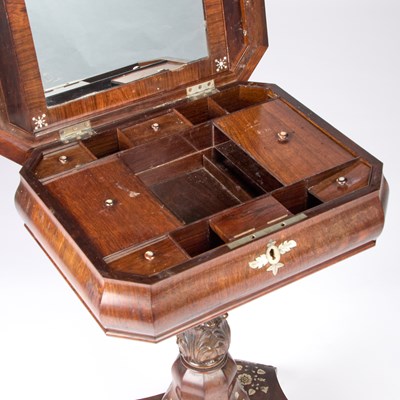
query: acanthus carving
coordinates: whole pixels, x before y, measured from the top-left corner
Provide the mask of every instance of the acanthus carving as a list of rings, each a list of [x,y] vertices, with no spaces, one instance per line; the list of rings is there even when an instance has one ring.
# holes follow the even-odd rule
[[[206,323],[197,326],[182,333],[177,336],[177,340],[182,360],[190,367],[198,369],[207,369],[216,367],[221,365],[226,359],[230,344],[230,329],[226,320],[227,316],[224,316],[216,318]]]

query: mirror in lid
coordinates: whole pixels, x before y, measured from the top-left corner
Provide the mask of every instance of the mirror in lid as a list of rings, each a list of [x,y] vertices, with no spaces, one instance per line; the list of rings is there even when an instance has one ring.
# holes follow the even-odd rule
[[[158,105],[181,100],[204,90],[215,90],[227,84],[248,79],[267,47],[264,1],[247,2],[240,0],[203,0],[191,1],[177,0],[166,2],[160,0],[123,2],[89,1],[82,3],[72,0],[65,1],[1,0],[0,5],[0,59],[1,89],[0,126],[3,146],[2,154],[22,164],[33,148],[60,140],[60,130],[84,122],[89,122],[93,131],[99,131],[111,120],[128,118]]]
[[[135,81],[168,70],[178,69],[191,62],[208,57],[205,17],[202,0],[188,2],[187,0],[171,0],[167,2],[156,0],[143,1],[139,0],[129,1],[88,0],[84,2],[76,0],[55,1],[49,0],[26,0],[26,4],[47,104],[52,106],[108,89],[118,85]]]

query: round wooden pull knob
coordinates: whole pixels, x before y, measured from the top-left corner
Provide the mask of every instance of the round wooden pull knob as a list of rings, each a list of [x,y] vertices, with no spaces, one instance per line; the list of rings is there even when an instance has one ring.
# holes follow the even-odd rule
[[[155,255],[153,251],[146,251],[144,254],[144,258],[149,261],[150,261],[154,260],[155,256]]]
[[[289,139],[289,133],[285,131],[282,131],[277,134],[278,140],[279,142],[283,143],[288,141]]]
[[[67,156],[63,155],[59,157],[59,162],[64,165],[68,163],[68,161],[69,161]]]
[[[115,203],[113,199],[106,199],[104,203],[106,207],[110,207],[114,206]]]
[[[338,177],[336,181],[339,186],[345,186],[347,184],[348,180],[346,177],[342,176],[340,177]]]
[[[160,125],[157,123],[153,123],[151,126],[152,129],[156,132],[158,132],[160,128]]]

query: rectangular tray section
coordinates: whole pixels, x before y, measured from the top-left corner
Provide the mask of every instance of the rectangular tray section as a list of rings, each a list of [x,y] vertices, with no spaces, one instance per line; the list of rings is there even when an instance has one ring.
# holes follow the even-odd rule
[[[325,203],[364,187],[368,179],[370,167],[364,162],[266,87],[240,84],[203,98],[180,103],[173,107],[134,121],[126,121],[78,144],[47,151],[36,164],[35,174],[51,196],[75,222],[84,240],[90,241],[113,273],[123,277],[162,277],[164,273],[207,253],[207,257],[228,252],[241,240],[279,225],[301,213],[306,213]],[[352,189],[334,190],[335,180],[343,172],[352,178]],[[286,132],[286,140],[281,141],[281,132]],[[61,157],[68,162],[60,164]]]

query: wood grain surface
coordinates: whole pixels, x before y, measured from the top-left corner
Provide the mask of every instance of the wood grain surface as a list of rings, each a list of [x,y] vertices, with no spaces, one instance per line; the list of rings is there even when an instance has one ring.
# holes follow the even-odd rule
[[[150,341],[158,341],[193,326],[373,245],[382,228],[387,194],[382,176],[382,164],[276,86],[263,84],[242,83],[221,88],[220,92],[200,101],[182,100],[159,109],[115,120],[110,115],[104,118],[104,132],[79,143],[80,147],[95,157],[92,161],[61,172],[56,168],[41,182],[36,173],[46,166],[47,155],[59,153],[60,145],[36,150],[21,171],[22,181],[16,200],[28,228],[108,334]],[[199,124],[192,127],[184,123],[173,134],[144,136],[146,143],[136,145],[121,131],[127,127],[148,126],[149,121],[162,121],[164,116]],[[294,125],[298,131],[293,141],[270,144],[285,153],[267,152],[264,138],[257,137],[254,128],[255,118],[261,130],[269,130],[271,121],[278,127]],[[282,256],[278,270],[268,267],[253,270],[249,264],[265,254],[270,243],[282,244],[296,242],[296,247]],[[320,197],[315,189],[329,187],[336,175],[347,174],[350,189]],[[285,223],[287,219],[302,213],[302,221],[289,225]],[[143,256],[147,250],[155,254],[151,263]],[[216,115],[209,112],[210,106],[224,112]],[[237,242],[248,235],[245,243]],[[266,228],[269,233],[258,236]],[[230,113],[224,106],[236,111]],[[106,200],[113,204],[107,208]]]
[[[116,115],[122,110],[133,105],[135,110],[149,109],[172,100],[186,97],[186,88],[213,79],[218,87],[234,81],[246,80],[254,69],[267,48],[267,37],[264,2],[260,0],[250,2],[225,0],[204,0],[204,7],[207,30],[209,57],[188,64],[179,70],[168,71],[123,85],[51,107],[47,105],[41,81],[37,58],[24,0],[1,0],[0,5],[0,50],[1,88],[0,98],[2,110],[0,132],[3,147],[1,151],[4,155],[21,163],[25,160],[30,150],[38,146],[57,140],[58,130],[65,125],[70,125],[79,120],[94,120],[109,112]],[[33,119],[45,115],[47,125],[36,129]],[[226,59],[226,66],[218,70],[216,61]],[[144,102],[149,102],[143,109]]]
[[[306,121],[298,114],[280,100],[277,100],[244,110],[219,120],[216,123],[217,127],[227,134],[232,139],[255,158],[261,166],[266,168],[279,180],[287,185],[291,184],[350,160],[353,156],[330,138],[322,133],[318,128]],[[278,133],[285,131],[288,135],[288,141],[283,143],[278,140]]]

